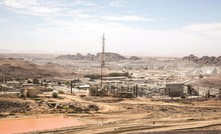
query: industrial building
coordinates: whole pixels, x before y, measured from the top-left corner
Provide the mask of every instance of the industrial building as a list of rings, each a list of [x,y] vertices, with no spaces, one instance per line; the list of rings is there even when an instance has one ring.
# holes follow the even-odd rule
[[[165,95],[169,95],[171,97],[181,97],[181,96],[184,91],[184,83],[168,83],[166,84]]]

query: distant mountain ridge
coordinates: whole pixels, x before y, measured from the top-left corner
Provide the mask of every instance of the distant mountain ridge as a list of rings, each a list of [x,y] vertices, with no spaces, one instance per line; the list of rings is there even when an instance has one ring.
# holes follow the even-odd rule
[[[101,59],[101,53],[97,53],[96,55],[88,53],[87,55],[83,55],[79,53],[75,54],[77,55],[61,55],[55,58],[55,60],[81,60],[96,61],[100,61]],[[105,52],[105,61],[110,62],[124,60],[128,60],[127,58],[117,53],[107,52]],[[130,60],[141,60],[141,59],[135,56],[133,56],[128,59]]]
[[[200,58],[199,58],[196,56],[191,54],[191,55],[183,57],[183,60],[186,60],[194,62],[200,64],[208,64],[221,65],[221,56],[216,57],[214,56],[203,56]]]
[[[131,60],[140,60],[142,59],[136,56],[132,56],[128,59]]]
[[[29,78],[36,77],[40,78],[44,77],[56,77],[71,76],[75,74],[72,71],[65,67],[61,65],[53,63],[49,63],[42,65],[38,65],[22,59],[4,58],[0,58],[0,76],[2,76],[12,78]]]

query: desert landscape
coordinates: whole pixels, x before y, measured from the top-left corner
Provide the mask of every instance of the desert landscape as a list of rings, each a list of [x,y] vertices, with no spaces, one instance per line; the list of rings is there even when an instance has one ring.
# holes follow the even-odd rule
[[[199,58],[193,55],[190,55],[182,58],[164,57],[141,57],[133,56],[128,58],[116,53],[108,53],[104,71],[102,84],[104,88],[100,89],[100,58],[92,54],[83,55],[79,54],[73,55],[52,56],[52,58],[42,58],[39,60],[36,56],[20,54],[13,58],[12,54],[1,54],[0,71],[1,69],[0,112],[1,118],[0,123],[6,121],[32,119],[39,120],[43,118],[55,117],[72,119],[74,121],[80,122],[80,125],[75,126],[70,124],[66,126],[44,128],[40,126],[36,131],[20,131],[27,133],[112,133],[154,133],[158,134],[166,132],[169,133],[221,133],[221,119],[220,113],[221,109],[220,96],[220,79],[221,81],[219,62],[219,58],[207,57]],[[171,84],[176,87],[172,91]],[[8,129],[4,133],[11,133]],[[2,131],[4,127],[3,124],[0,128]],[[28,60],[30,56],[32,60]],[[171,91],[167,90],[171,87]]]
[[[221,0],[215,0],[82,0],[0,0],[0,134],[217,134],[221,133],[221,27]]]

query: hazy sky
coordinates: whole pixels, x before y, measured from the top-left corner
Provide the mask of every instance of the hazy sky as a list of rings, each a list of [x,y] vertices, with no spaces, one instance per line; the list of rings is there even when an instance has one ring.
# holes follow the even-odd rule
[[[106,40],[106,51],[118,52],[126,54],[153,55],[189,54],[207,54],[214,55],[221,54],[221,0],[0,0],[0,49],[25,50],[43,50],[51,52],[59,51],[76,52],[96,52],[101,51],[101,36],[105,32]]]

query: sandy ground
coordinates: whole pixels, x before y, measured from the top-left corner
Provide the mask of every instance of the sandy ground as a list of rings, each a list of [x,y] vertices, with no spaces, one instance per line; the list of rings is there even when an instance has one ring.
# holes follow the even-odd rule
[[[76,126],[47,131],[43,131],[42,133],[47,133],[84,134],[86,133],[95,134],[132,133],[142,134],[147,133],[162,133],[166,132],[173,133],[183,133],[187,132],[192,133],[206,133],[211,131],[211,133],[220,133],[221,127],[221,101],[213,99],[197,101],[198,100],[186,101],[186,100],[174,102],[175,101],[160,101],[152,100],[148,98],[141,98],[127,99],[107,97],[92,97],[88,96],[83,98],[79,97],[79,95],[84,93],[76,93],[76,95],[61,95],[64,99],[56,101],[63,102],[68,102],[73,101],[83,105],[94,104],[100,107],[99,112],[91,111],[88,113],[66,113],[65,115],[85,124],[81,126]],[[42,114],[38,114],[39,118]]]
[[[91,97],[81,98],[77,96],[70,96],[66,95],[67,98],[73,99],[81,103],[92,103],[97,105],[101,108],[97,113],[87,114],[70,114],[69,116],[79,120],[85,124],[84,127],[76,127],[56,132],[59,133],[65,133],[69,134],[80,133],[89,133],[93,134],[98,133],[111,133],[139,133],[158,132],[162,132],[176,130],[177,132],[183,130],[196,132],[195,130],[200,130],[200,132],[210,130],[214,130],[214,126],[217,130],[221,130],[221,101],[212,99],[204,101],[195,101],[191,102],[187,101],[169,102],[157,101],[153,101],[150,99],[144,98],[126,99],[122,99],[107,97],[99,98],[101,97]]]

